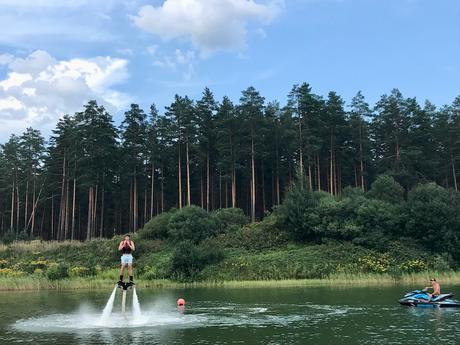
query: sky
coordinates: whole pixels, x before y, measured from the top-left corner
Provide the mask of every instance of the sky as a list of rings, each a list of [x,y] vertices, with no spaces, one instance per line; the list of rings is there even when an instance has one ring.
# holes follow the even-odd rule
[[[427,98],[437,106],[451,103],[460,93],[460,0],[148,0],[0,0],[0,143],[5,142],[12,133],[20,134],[30,125],[48,136],[61,116],[79,111],[88,100],[95,99],[112,113],[117,125],[131,103],[139,103],[146,111],[153,102],[162,112],[176,94],[187,95],[197,100],[205,87],[209,87],[219,101],[225,94],[237,103],[242,90],[255,86],[268,101],[277,100],[284,104],[288,93],[294,84],[309,82],[313,92],[325,96],[331,89],[341,95],[347,104],[360,89],[371,105],[394,88],[399,88],[405,97],[416,97],[422,105]]]

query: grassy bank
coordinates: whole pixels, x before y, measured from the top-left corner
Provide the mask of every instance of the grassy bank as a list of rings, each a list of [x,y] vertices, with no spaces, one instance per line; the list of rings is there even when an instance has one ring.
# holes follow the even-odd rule
[[[275,280],[259,280],[245,281],[246,280],[220,281],[179,282],[168,280],[136,280],[136,287],[145,289],[168,288],[207,287],[238,288],[303,287],[318,287],[322,286],[339,287],[368,287],[402,285],[415,288],[427,285],[430,277],[435,276],[444,285],[455,285],[460,284],[460,272],[447,272],[442,273],[429,271],[411,274],[407,274],[397,277],[386,274],[360,274],[356,275],[338,274],[322,279],[297,279]],[[0,280],[0,291],[27,291],[50,290],[64,291],[79,290],[106,290],[112,288],[115,283],[111,280],[95,277],[90,279],[74,278],[54,281],[41,277],[2,277]]]
[[[231,234],[226,234],[199,245],[175,246],[172,242],[135,237],[137,248],[135,255],[135,277],[137,285],[141,288],[201,286],[246,287],[285,286],[371,286],[395,284],[426,285],[430,276],[435,276],[445,284],[460,284],[460,273],[441,256],[432,255],[416,248],[408,247],[397,243],[387,247],[386,251],[378,251],[347,242],[332,242],[320,244],[300,244],[272,241],[269,247],[260,228],[250,226]],[[0,290],[41,290],[108,289],[118,280],[119,254],[117,250],[118,239],[83,242],[46,242],[42,241],[20,242],[0,246]]]

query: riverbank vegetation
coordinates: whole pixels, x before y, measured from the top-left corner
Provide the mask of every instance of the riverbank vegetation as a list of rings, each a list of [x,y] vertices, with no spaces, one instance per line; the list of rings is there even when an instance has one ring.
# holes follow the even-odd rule
[[[432,275],[445,278],[447,282],[459,282],[460,237],[459,194],[432,183],[418,185],[407,193],[392,177],[385,175],[378,177],[368,192],[349,187],[339,196],[309,190],[304,177],[300,176],[287,193],[284,203],[259,222],[251,223],[242,210],[230,208],[208,212],[196,206],[173,209],[155,217],[133,236],[137,249],[135,253],[136,276],[142,286],[179,286],[183,284],[223,284],[237,286],[245,281],[286,281],[299,280],[299,284],[362,284],[422,282]],[[48,242],[44,241],[14,242],[0,247],[0,289],[16,286],[67,288],[109,286],[117,280],[119,256],[117,249],[119,236],[112,239],[99,239],[83,242]]]

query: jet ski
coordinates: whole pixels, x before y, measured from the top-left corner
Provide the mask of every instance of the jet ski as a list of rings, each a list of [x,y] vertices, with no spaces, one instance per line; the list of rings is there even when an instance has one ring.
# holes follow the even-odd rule
[[[415,290],[405,294],[398,302],[402,305],[417,307],[438,307],[442,308],[459,307],[460,309],[460,301],[453,299],[454,294],[452,293],[442,294],[435,296],[431,299],[429,294],[423,290]]]

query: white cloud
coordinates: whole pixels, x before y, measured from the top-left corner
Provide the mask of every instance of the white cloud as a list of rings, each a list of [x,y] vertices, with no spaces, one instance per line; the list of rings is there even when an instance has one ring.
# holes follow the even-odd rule
[[[196,52],[192,50],[186,50],[176,49],[173,54],[164,54],[159,52],[158,46],[151,46],[147,47],[147,51],[153,58],[154,56],[153,66],[174,71],[179,71],[182,75],[183,79],[188,81],[192,79],[197,61]]]
[[[14,56],[10,54],[6,53],[4,54],[0,54],[0,66],[2,65],[6,65],[10,63],[14,58]]]
[[[127,66],[128,60],[109,57],[97,57],[86,59],[77,58],[68,60],[57,60],[44,51],[35,51],[25,58],[14,57],[9,61],[7,75],[0,83],[0,142],[5,140],[11,133],[17,133],[23,131],[26,127],[31,126],[42,130],[46,133],[54,126],[59,117],[67,113],[72,113],[81,109],[86,102],[91,99],[96,99],[112,111],[117,110],[124,106],[130,101],[128,96],[116,90],[114,86],[123,82],[128,78]]]
[[[166,0],[161,6],[148,5],[141,7],[137,15],[130,17],[136,26],[146,31],[157,35],[166,40],[180,38],[190,39],[192,43],[202,54],[206,55],[218,50],[240,50],[245,47],[248,23],[255,22],[264,25],[269,24],[280,12],[284,4],[284,0],[267,0],[263,3],[259,3],[253,0]]]

